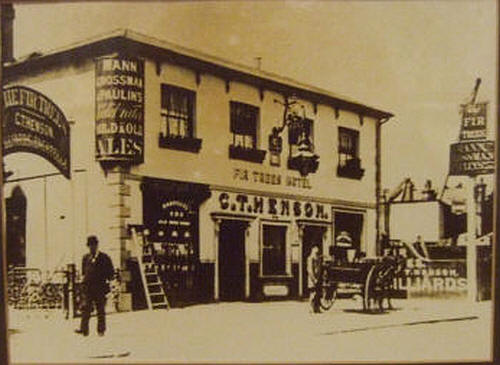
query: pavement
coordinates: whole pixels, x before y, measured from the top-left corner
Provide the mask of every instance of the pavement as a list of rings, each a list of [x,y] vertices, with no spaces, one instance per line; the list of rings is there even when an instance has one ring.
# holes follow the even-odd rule
[[[319,314],[310,313],[307,302],[289,301],[254,303],[233,302],[198,305],[179,309],[115,313],[107,316],[108,330],[103,338],[95,334],[96,318],[91,318],[91,336],[83,337],[73,333],[80,321],[64,319],[62,312],[10,311],[9,318],[11,359],[13,363],[35,363],[50,362],[69,363],[86,362],[189,362],[297,362],[390,361],[461,361],[489,360],[491,352],[492,301],[470,304],[466,300],[410,299],[394,300],[395,310],[379,313],[362,313],[361,302],[350,299],[339,299],[329,311]]]

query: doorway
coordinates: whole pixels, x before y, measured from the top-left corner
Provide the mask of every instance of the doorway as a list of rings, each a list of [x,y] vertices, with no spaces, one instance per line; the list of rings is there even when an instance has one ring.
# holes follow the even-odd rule
[[[221,222],[219,234],[218,261],[219,269],[219,299],[222,301],[237,301],[245,299],[245,231],[248,223],[241,221],[225,220]]]
[[[307,284],[308,280],[307,265],[307,259],[311,252],[312,246],[318,246],[320,254],[324,253],[323,252],[323,238],[326,227],[318,226],[313,226],[305,225],[303,234],[302,251],[302,290],[303,296],[307,296]]]
[[[357,251],[361,251],[361,242],[363,227],[363,214],[357,213],[338,212],[334,212],[335,239],[343,232],[347,232],[352,240],[352,248]]]

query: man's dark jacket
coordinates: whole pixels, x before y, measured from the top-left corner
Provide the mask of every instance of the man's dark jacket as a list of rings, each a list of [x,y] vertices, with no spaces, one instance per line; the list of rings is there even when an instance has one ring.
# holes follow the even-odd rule
[[[108,255],[102,252],[98,252],[97,256],[93,261],[93,256],[89,253],[83,256],[82,265],[83,280],[87,294],[94,296],[105,295],[109,292],[109,286],[106,281],[113,278],[114,271],[111,259]]]

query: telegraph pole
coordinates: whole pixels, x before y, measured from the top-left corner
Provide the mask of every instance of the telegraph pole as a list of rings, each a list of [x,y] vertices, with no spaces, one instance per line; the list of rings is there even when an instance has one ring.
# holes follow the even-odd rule
[[[1,306],[0,315],[0,332],[1,336],[0,353],[0,362],[3,364],[9,364],[8,327],[7,287],[7,245],[6,238],[5,215],[4,182],[3,147],[3,88],[3,64],[4,57],[3,50],[4,14],[3,3],[0,7],[0,39],[2,43],[0,47],[0,92],[2,92],[0,99],[0,139],[1,143],[0,154],[0,230],[1,250],[0,261],[1,269],[0,292],[0,302]]]

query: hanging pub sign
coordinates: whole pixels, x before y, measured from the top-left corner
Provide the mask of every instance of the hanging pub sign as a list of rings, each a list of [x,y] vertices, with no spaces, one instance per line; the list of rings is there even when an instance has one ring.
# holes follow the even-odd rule
[[[487,102],[481,103],[470,103],[462,106],[462,119],[460,135],[460,141],[462,141],[486,139],[487,135],[487,122],[486,124],[487,118]]]
[[[70,179],[70,128],[69,124],[60,108],[47,97],[35,90],[24,86],[14,86],[3,89],[3,96],[4,108],[3,143],[4,155],[16,152],[24,152],[33,153],[44,158],[54,165],[66,178]]]
[[[494,156],[495,150],[494,141],[470,141],[466,142],[461,142],[450,145],[450,175],[461,176],[473,176],[485,174],[492,174],[494,171]]]
[[[109,56],[96,59],[96,121],[95,125],[96,141],[96,160],[103,162],[123,162],[131,164],[138,164],[143,162],[144,138],[144,61],[139,59],[117,56]]]

